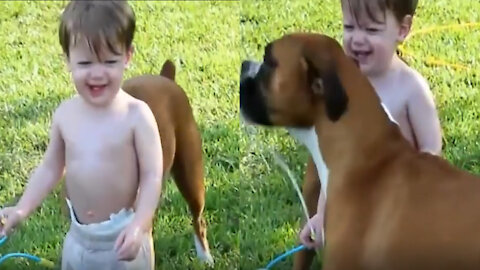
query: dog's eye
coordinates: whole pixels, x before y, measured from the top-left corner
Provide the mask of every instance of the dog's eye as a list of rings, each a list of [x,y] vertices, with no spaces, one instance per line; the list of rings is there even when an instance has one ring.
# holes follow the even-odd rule
[[[266,54],[266,56],[264,56],[264,62],[268,67],[275,68],[278,64],[278,62],[270,57],[269,58]]]
[[[268,63],[269,66],[273,68],[277,67],[278,66],[278,62],[273,60],[270,60]]]

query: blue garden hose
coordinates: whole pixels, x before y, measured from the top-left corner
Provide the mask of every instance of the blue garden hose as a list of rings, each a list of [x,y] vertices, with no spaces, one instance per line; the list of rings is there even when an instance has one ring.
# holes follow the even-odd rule
[[[16,257],[21,257],[29,259],[34,261],[38,263],[39,265],[47,267],[53,269],[55,265],[52,261],[42,258],[30,254],[24,253],[10,253],[0,257],[0,264],[4,263],[3,262],[9,258]],[[6,242],[7,238],[7,236],[3,236],[5,237],[0,238],[0,246]]]
[[[8,236],[3,236],[5,237],[0,238],[0,246],[4,244],[5,241],[6,243],[7,237]]]
[[[273,266],[285,258],[297,252],[308,248],[303,245],[300,245],[292,249],[277,257],[273,260],[264,268],[262,269],[272,269]]]

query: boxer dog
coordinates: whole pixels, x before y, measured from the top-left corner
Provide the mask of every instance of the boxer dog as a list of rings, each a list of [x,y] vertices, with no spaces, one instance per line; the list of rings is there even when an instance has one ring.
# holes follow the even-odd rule
[[[147,75],[139,76],[126,80],[121,88],[129,94],[147,103],[155,117],[162,142],[165,176],[172,171],[176,185],[189,206],[192,217],[194,232],[194,239],[197,255],[201,261],[213,265],[213,259],[210,253],[207,237],[207,227],[203,215],[205,200],[204,171],[202,157],[202,143],[200,133],[196,124],[188,98],[183,90],[175,81],[175,65],[168,60],[164,63],[160,75]]]
[[[258,125],[274,127],[286,127],[308,147],[320,176],[322,191],[328,194],[326,206],[325,231],[326,244],[324,254],[323,269],[332,270],[437,269],[480,269],[480,177],[458,169],[440,157],[416,151],[401,134],[397,125],[391,121],[380,100],[369,81],[360,71],[353,60],[347,57],[339,43],[331,37],[319,34],[295,33],[281,37],[266,46],[263,63],[258,67],[254,62],[246,61],[242,63],[240,90],[240,107],[243,118]]]
[[[199,130],[195,121],[189,101],[184,91],[175,81],[175,65],[168,59],[164,64],[159,75],[147,75],[137,76],[124,81],[122,89],[130,95],[147,103],[153,113],[157,123],[161,139],[163,154],[164,180],[172,172],[177,187],[189,206],[192,217],[194,233],[194,242],[198,258],[203,262],[213,266],[214,262],[210,252],[207,237],[207,227],[203,217],[203,213],[205,200],[204,171],[202,157],[202,143]],[[66,188],[62,190],[66,195]]]
[[[162,142],[163,154],[163,167],[165,171],[165,178],[171,170],[177,187],[189,206],[193,222],[195,249],[200,260],[209,264],[213,265],[213,259],[211,255],[207,239],[207,226],[203,216],[205,200],[204,171],[202,157],[202,142],[198,128],[194,118],[188,98],[183,90],[175,81],[175,67],[172,62],[167,60],[163,65],[160,75],[147,75],[139,76],[126,80],[121,88],[130,95],[147,103],[155,117]]]

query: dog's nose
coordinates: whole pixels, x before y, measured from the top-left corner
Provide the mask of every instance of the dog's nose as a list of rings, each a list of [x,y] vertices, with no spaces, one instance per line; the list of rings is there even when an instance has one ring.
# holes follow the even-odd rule
[[[260,68],[261,64],[261,63],[254,61],[246,60],[242,62],[241,69],[240,77],[241,81],[248,77],[255,77],[255,76]]]
[[[247,73],[249,69],[250,65],[252,65],[253,61],[245,60],[247,61],[243,61],[241,67],[241,74]]]

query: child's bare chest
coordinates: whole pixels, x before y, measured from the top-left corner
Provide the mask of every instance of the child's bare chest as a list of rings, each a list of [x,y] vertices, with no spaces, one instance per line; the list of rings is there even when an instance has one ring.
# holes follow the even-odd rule
[[[405,95],[383,95],[383,96],[379,93],[380,98],[382,102],[389,111],[394,120],[398,123],[400,129],[404,137],[410,142],[414,143],[414,140],[412,132],[411,125],[408,114],[408,104],[407,99],[409,98]]]
[[[384,104],[389,111],[392,116],[396,121],[400,121],[407,116],[407,106],[409,93],[408,89],[400,87],[401,82],[397,80],[394,80],[390,82],[386,81],[382,82],[375,82],[374,85],[376,91],[383,104]]]
[[[397,121],[401,119],[402,118],[406,117],[407,113],[407,101],[401,96],[390,95],[386,95],[382,97],[380,94],[380,98],[382,102],[386,107],[389,111],[393,118]]]
[[[133,129],[128,121],[122,118],[102,119],[95,121],[86,121],[80,118],[75,121],[65,124],[62,131],[65,142],[66,156],[67,161],[73,159],[77,161],[86,160],[102,159],[115,160],[121,158],[126,155],[131,155],[133,151]]]
[[[403,121],[407,116],[407,106],[410,94],[409,84],[407,79],[402,76],[403,72],[391,72],[384,77],[380,79],[375,79],[371,80],[376,92],[383,103],[389,111],[393,118],[397,121]]]

